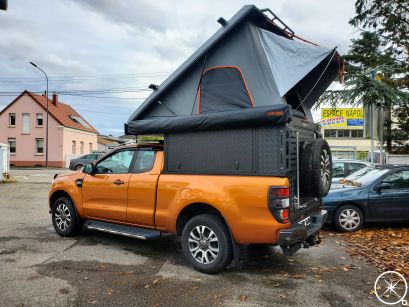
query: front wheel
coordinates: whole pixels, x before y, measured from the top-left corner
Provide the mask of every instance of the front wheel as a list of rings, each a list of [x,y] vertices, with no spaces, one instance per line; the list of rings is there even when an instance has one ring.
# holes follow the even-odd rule
[[[352,232],[357,230],[361,228],[363,224],[364,217],[363,213],[357,206],[351,205],[344,205],[337,210],[334,217],[334,221],[335,227],[339,230],[343,232]]]
[[[218,216],[210,214],[204,214],[193,217],[186,225],[183,230],[181,240],[182,248],[185,258],[194,269],[204,273],[217,273],[228,265],[232,259],[232,245],[229,231],[224,223]]]
[[[61,236],[73,236],[78,234],[82,227],[82,221],[80,217],[76,213],[74,206],[69,198],[65,197],[60,197],[54,202],[52,210],[52,220],[55,231]]]

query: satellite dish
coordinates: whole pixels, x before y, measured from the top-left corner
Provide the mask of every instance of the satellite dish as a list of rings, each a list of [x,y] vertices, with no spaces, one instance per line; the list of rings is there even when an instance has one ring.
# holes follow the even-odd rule
[[[6,11],[8,7],[8,0],[0,0],[0,10],[4,10]]]

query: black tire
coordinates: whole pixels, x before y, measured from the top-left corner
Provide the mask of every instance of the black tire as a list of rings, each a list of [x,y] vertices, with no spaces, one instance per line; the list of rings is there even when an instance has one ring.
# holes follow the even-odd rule
[[[204,273],[216,273],[220,271],[230,264],[233,255],[231,238],[230,233],[223,221],[218,216],[210,214],[203,214],[194,217],[188,221],[183,230],[181,240],[182,249],[186,259],[191,266],[198,271]],[[201,240],[199,240],[195,243],[188,240],[195,237],[199,238],[199,235]],[[212,240],[215,236],[211,236],[209,230],[213,231],[213,232],[216,237],[217,242]],[[204,229],[204,235],[200,236],[198,229]],[[218,250],[216,257],[212,257],[212,253],[215,254],[216,246]],[[194,249],[197,243],[197,248],[196,252],[189,249]],[[210,242],[205,240],[210,238]],[[206,228],[197,228],[201,226]],[[206,264],[206,259],[208,260]]]
[[[312,165],[312,155],[311,151],[312,147],[312,143],[311,142],[304,145],[300,152],[300,191],[302,196],[313,196],[315,195],[311,195],[313,190],[314,190],[313,183],[311,179]]]
[[[301,163],[300,167],[301,177],[301,192],[303,196],[322,197],[327,195],[330,189],[332,178],[332,159],[330,147],[324,139],[319,138],[305,145],[302,150],[300,159]]]
[[[361,209],[356,206],[351,204],[347,204],[342,206],[338,208],[334,216],[334,225],[336,229],[342,232],[351,232],[355,231],[359,229],[363,226],[364,222],[364,215]],[[348,214],[350,217],[348,220]],[[352,223],[348,223],[349,220]]]
[[[81,164],[79,164],[75,166],[75,170],[79,170],[84,166]]]
[[[72,202],[69,198],[65,197],[60,197],[53,203],[52,212],[52,222],[55,230],[60,236],[67,237],[74,236],[78,234],[82,229],[83,223],[82,219],[77,215],[76,211]]]

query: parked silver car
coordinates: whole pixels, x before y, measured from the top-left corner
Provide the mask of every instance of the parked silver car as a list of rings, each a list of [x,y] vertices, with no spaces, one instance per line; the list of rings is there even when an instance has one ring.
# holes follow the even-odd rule
[[[82,168],[84,164],[91,163],[99,159],[103,154],[99,153],[91,153],[93,154],[88,154],[71,160],[70,162],[69,169],[74,170],[78,170]]]
[[[355,172],[364,168],[371,165],[370,164],[370,163],[365,161],[348,159],[333,159],[332,166],[333,166],[333,170],[332,183],[336,183],[340,181],[339,180],[344,178]]]

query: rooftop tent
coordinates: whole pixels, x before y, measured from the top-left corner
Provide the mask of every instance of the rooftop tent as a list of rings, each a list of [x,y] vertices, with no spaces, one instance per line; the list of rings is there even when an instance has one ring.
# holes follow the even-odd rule
[[[310,109],[321,94],[337,76],[339,56],[334,50],[294,40],[294,35],[277,17],[270,19],[265,13],[254,6],[245,6],[226,23],[200,48],[167,79],[145,101],[132,115],[125,126],[126,134],[159,133],[177,131],[210,129],[225,124],[229,127],[250,124],[249,118],[258,123],[277,123],[288,121],[296,109],[312,120]],[[282,23],[285,27],[278,27],[278,21]]]

